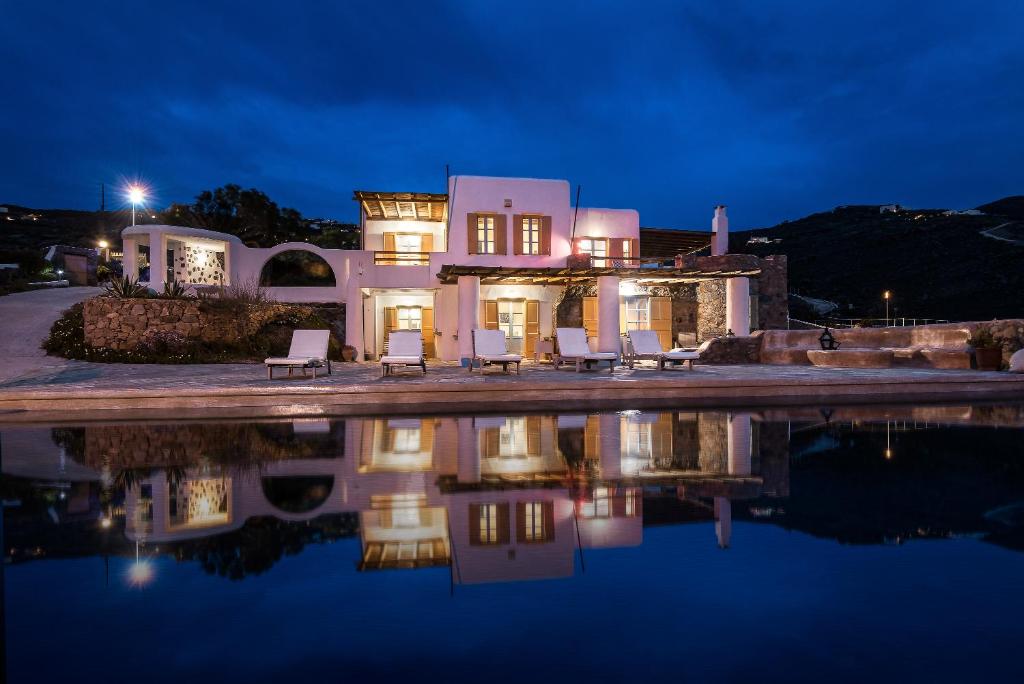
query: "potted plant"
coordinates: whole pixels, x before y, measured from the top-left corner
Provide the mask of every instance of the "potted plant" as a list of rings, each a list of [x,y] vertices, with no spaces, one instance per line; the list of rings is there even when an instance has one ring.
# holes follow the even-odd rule
[[[356,356],[356,348],[350,345],[344,345],[342,348],[341,353],[343,361],[348,362],[354,361]]]
[[[975,362],[978,370],[1000,370],[1002,359],[1002,349],[996,342],[990,331],[986,329],[978,329],[970,336],[969,343],[974,349]]]

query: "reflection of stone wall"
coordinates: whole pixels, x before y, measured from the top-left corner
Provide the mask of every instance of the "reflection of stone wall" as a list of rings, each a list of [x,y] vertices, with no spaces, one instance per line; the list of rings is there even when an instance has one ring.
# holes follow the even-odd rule
[[[697,288],[697,302],[698,306],[696,331],[698,342],[723,335],[726,331],[726,280],[711,280],[698,283]]]
[[[695,416],[681,416],[677,414],[674,421],[673,448],[673,458],[675,467],[685,470],[698,470],[700,466],[699,461],[699,440],[698,423]]]
[[[699,413],[697,420],[697,427],[699,446],[699,464],[701,472],[715,472],[726,473],[728,469],[728,428],[727,415],[723,413]]]
[[[789,463],[790,451],[789,422],[764,422],[759,424],[759,468],[757,472],[763,478],[762,494],[766,496],[773,496],[784,497],[789,495]]]

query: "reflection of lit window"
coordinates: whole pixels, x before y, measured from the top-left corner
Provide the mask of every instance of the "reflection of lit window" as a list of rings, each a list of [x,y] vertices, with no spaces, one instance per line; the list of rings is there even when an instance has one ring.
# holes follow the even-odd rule
[[[399,507],[391,510],[391,518],[392,526],[396,528],[415,528],[420,526],[420,509],[415,507]]]
[[[649,329],[650,317],[650,297],[626,297],[626,322],[628,330],[645,330]]]
[[[526,255],[535,255],[539,254],[540,245],[541,221],[540,217],[524,217],[522,223],[522,253]]]
[[[419,453],[421,446],[421,430],[418,428],[393,428],[392,433],[391,452],[396,453]]]
[[[544,521],[543,502],[527,502],[525,505],[525,539],[528,541],[541,541],[545,539]]]
[[[592,258],[594,267],[601,267],[606,266],[605,259],[608,255],[607,240],[603,239],[587,238],[582,238],[579,243],[579,249],[581,254],[589,254]]]
[[[629,457],[636,459],[650,459],[652,452],[652,446],[651,425],[648,423],[632,422],[627,422],[626,427],[626,452]]]
[[[519,457],[527,455],[526,421],[525,417],[519,417],[515,418],[508,418],[505,423],[499,430],[499,456],[504,457]]]
[[[625,495],[625,515],[628,517],[634,517],[638,515],[638,494],[636,490],[628,490]]]
[[[398,329],[403,330],[422,330],[422,307],[416,306],[399,306],[397,309],[397,319]]]
[[[610,517],[611,513],[611,493],[609,489],[600,487],[594,489],[592,500],[584,502],[581,507],[581,513],[584,518],[597,518]]]
[[[479,216],[477,220],[477,253],[482,254],[494,254],[496,250],[495,245],[495,229],[493,216]]]
[[[496,544],[498,540],[497,504],[483,504],[479,506],[479,525],[480,531],[479,542],[483,544]]]

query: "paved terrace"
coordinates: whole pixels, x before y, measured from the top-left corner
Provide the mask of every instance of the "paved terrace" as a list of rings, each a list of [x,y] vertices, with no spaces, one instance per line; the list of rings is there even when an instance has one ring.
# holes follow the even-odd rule
[[[696,366],[694,370],[676,369],[658,373],[649,362],[636,368],[583,372],[525,362],[521,376],[506,376],[494,369],[470,373],[454,364],[432,363],[426,376],[411,370],[381,379],[379,366],[372,364],[335,364],[332,377],[267,379],[261,364],[175,365],[96,364],[48,357],[37,346],[63,308],[97,293],[97,288],[71,288],[57,291],[36,291],[0,297],[0,318],[6,325],[0,340],[0,422],[89,420],[117,418],[260,417],[303,415],[339,415],[552,409],[803,405],[1024,399],[1024,375],[989,372],[918,369],[847,369],[804,366]]]

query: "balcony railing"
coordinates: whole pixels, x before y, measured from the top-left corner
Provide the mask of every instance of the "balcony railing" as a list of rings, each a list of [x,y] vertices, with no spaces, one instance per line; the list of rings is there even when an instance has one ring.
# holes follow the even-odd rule
[[[374,251],[374,264],[386,266],[424,266],[429,265],[429,252],[407,252],[385,251]]]
[[[673,257],[598,257],[590,256],[590,267],[595,268],[648,268],[669,267],[673,266]],[[576,255],[573,259],[585,259],[588,255]]]

